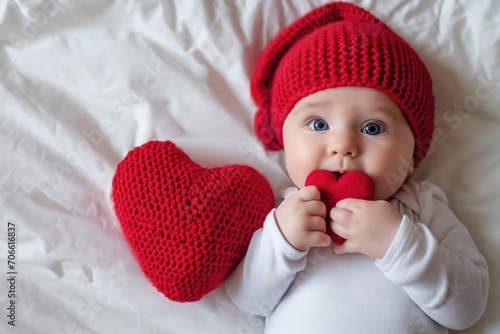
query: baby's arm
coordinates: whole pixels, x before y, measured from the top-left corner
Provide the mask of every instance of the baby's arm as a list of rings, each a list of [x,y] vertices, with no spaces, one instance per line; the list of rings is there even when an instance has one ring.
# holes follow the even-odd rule
[[[295,277],[296,273],[305,268],[307,251],[312,245],[327,245],[331,244],[331,239],[326,233],[326,227],[325,223],[326,209],[324,205],[319,199],[319,192],[316,187],[306,187],[287,198],[277,210],[273,210],[268,214],[263,227],[254,233],[245,257],[225,281],[225,288],[232,301],[241,309],[249,313],[265,316],[269,315],[280,301]]]
[[[245,256],[239,264],[226,279],[224,283],[226,291],[233,302],[242,310],[248,313],[264,316],[270,315],[292,282],[296,273],[305,268],[307,252],[301,252],[289,245],[282,235],[275,221],[275,210],[273,209],[267,216],[263,227],[254,233]]]
[[[408,216],[404,216],[394,241],[382,260],[376,261],[377,266],[389,280],[401,286],[415,303],[430,317],[445,327],[453,329],[464,329],[475,323],[483,314],[486,304],[489,285],[488,269],[485,259],[479,252],[466,229],[447,206],[444,194],[438,188],[426,183],[421,191],[419,200],[421,207],[420,219],[422,223],[413,222]]]

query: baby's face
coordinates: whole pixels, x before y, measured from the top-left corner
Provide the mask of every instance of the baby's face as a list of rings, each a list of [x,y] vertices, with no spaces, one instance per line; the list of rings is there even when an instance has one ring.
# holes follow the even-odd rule
[[[413,154],[415,143],[412,131],[403,113],[393,100],[377,90],[361,87],[341,87],[323,90],[307,96],[297,103],[286,118],[283,125],[283,139],[287,170],[290,177],[298,188],[302,188],[309,173],[317,169],[323,169],[341,173],[354,170],[363,171],[371,177],[375,184],[375,200],[388,199],[399,189],[408,174],[413,171]]]

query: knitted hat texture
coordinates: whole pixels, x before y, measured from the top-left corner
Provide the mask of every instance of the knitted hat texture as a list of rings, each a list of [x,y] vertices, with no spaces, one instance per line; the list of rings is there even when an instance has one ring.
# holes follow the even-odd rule
[[[414,162],[416,167],[426,155],[431,143],[434,126],[434,101],[431,78],[425,65],[412,47],[386,25],[367,11],[349,3],[335,2],[320,7],[307,14],[280,32],[269,44],[258,59],[251,81],[251,94],[258,108],[254,121],[254,127],[257,135],[267,150],[279,150],[283,149],[282,128],[285,118],[298,101],[308,95],[324,89],[345,86],[355,86],[373,88],[391,97],[404,113],[413,132],[415,140]]]
[[[244,255],[254,231],[261,227],[266,215],[274,206],[275,201],[272,189],[266,179],[253,168],[242,165],[230,165],[222,167],[205,168],[195,163],[171,142],[152,141],[131,150],[118,165],[112,184],[112,198],[114,209],[128,243],[144,273],[156,288],[171,300],[183,302],[198,300],[219,286]]]

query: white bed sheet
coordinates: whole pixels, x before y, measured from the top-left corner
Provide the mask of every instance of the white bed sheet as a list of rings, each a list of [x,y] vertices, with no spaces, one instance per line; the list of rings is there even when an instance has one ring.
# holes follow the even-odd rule
[[[112,210],[109,194],[115,167],[130,149],[151,140],[172,140],[199,163],[208,167],[233,163],[250,164],[266,176],[275,190],[289,184],[280,153],[267,153],[252,133],[252,118],[255,108],[249,94],[249,78],[260,51],[281,28],[325,1],[180,0],[176,1],[21,0],[0,2],[0,269],[0,333],[262,333],[262,319],[237,311],[221,288],[197,302],[182,304],[169,301],[147,281],[131,253]],[[489,264],[491,283],[488,307],[483,318],[464,333],[500,333],[500,224],[499,220],[500,184],[500,2],[493,0],[386,1],[360,0],[355,2],[382,18],[418,51],[431,71],[437,103],[436,123],[439,133],[428,157],[414,175],[438,183],[447,193],[452,208],[468,228]],[[15,227],[15,269],[8,269],[8,227]],[[11,301],[15,301],[15,327],[8,325]],[[10,296],[10,275],[15,277],[15,297]]]

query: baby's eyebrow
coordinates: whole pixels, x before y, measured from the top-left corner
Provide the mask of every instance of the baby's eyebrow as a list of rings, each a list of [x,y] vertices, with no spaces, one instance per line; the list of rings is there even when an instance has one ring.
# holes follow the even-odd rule
[[[299,101],[292,109],[289,114],[289,116],[293,114],[298,114],[316,110],[320,108],[322,108],[329,105],[330,103],[325,101],[315,102],[303,102],[302,104],[298,104],[302,101]]]
[[[399,108],[395,109],[396,108],[379,107],[375,106],[370,112],[373,116],[374,117],[383,115],[395,121],[400,121],[398,120],[406,119],[403,113]]]

